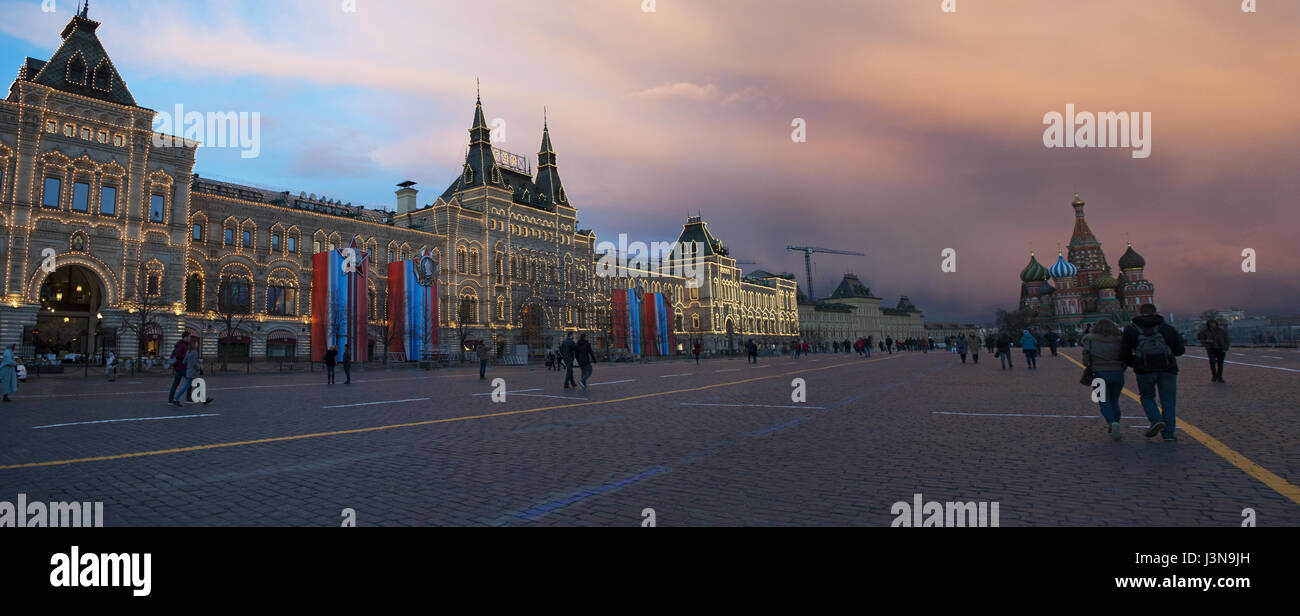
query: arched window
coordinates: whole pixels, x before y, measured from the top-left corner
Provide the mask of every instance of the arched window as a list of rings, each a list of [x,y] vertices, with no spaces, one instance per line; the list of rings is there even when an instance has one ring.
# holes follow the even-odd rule
[[[467,273],[467,252],[463,247],[457,249],[456,258],[456,262],[457,272],[463,274]]]
[[[70,83],[83,86],[86,85],[87,74],[88,68],[84,58],[79,51],[69,61],[67,64],[66,80]]]
[[[186,311],[194,313],[202,312],[204,310],[203,301],[203,279],[201,275],[197,273],[192,273],[187,279],[185,300],[186,302]]]
[[[464,292],[460,297],[458,315],[458,319],[461,323],[470,324],[474,324],[478,322],[478,306],[477,297],[471,292]]]
[[[691,321],[691,326],[693,330],[700,330],[700,319],[698,314],[693,314]]]
[[[477,248],[470,250],[469,257],[469,273],[472,275],[478,275],[480,272],[480,257],[478,249]]]
[[[498,295],[495,302],[496,306],[496,319],[499,321],[506,321],[505,304],[505,300],[504,296]]]
[[[251,312],[251,282],[245,278],[233,276],[226,276],[221,282],[217,308],[222,312],[228,312],[237,314]]]

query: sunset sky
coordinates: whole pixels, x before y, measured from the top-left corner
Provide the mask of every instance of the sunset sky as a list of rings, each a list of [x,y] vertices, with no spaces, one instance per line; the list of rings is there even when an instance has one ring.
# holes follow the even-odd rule
[[[396,182],[416,180],[421,204],[432,202],[460,170],[479,79],[486,117],[506,120],[505,149],[536,158],[545,105],[567,195],[600,239],[672,240],[688,213],[702,212],[714,233],[754,269],[796,272],[803,286],[803,256],[783,249],[790,243],[862,251],[867,257],[818,256],[814,291],[823,296],[846,270],[857,273],[889,306],[907,294],[931,321],[990,322],[995,308],[1014,308],[1030,244],[1048,266],[1071,234],[1073,192],[1086,200],[1088,220],[1113,265],[1123,251],[1126,233],[1146,260],[1161,311],[1180,317],[1231,305],[1262,314],[1297,314],[1300,216],[1292,212],[1300,186],[1300,2],[1258,0],[1258,13],[1242,13],[1240,0],[956,1],[956,13],[942,13],[939,0],[657,0],[655,13],[643,12],[641,0],[433,1],[355,0],[356,13],[344,12],[341,0],[166,2],[94,0],[89,8],[101,39],[139,104],[160,111],[258,111],[262,116],[260,157],[242,160],[237,149],[200,149],[196,171],[202,175],[392,209]],[[1043,146],[1043,115],[1069,105],[1081,111],[1150,112],[1152,143],[1149,158],[1132,158],[1129,149],[1049,149]],[[53,53],[76,2],[59,0],[52,14],[37,0],[0,3],[0,57],[14,78],[25,55],[45,59]],[[939,271],[944,248],[957,250],[957,272]],[[1241,272],[1243,248],[1257,251],[1257,273]],[[793,118],[807,121],[807,142],[791,141]]]

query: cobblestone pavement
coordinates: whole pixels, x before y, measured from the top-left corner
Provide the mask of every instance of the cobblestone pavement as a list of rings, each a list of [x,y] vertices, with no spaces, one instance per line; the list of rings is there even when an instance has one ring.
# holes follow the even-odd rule
[[[740,359],[597,366],[589,396],[561,389],[562,374],[519,367],[492,369],[485,384],[470,368],[431,372],[377,369],[354,373],[353,385],[322,386],[320,374],[209,377],[210,406],[166,406],[167,378],[149,377],[112,383],[70,376],[33,379],[0,412],[0,501],[102,501],[107,525],[339,525],[343,508],[355,509],[357,525],[640,525],[645,508],[653,508],[657,525],[890,525],[895,501],[997,501],[1001,526],[1146,525],[1237,526],[1251,507],[1259,525],[1300,525],[1300,423],[1294,402],[1300,387],[1300,354],[1291,349],[1242,349],[1229,356],[1225,385],[1210,384],[1205,359],[1181,358],[1178,416],[1215,443],[1211,447],[1184,431],[1176,445],[1142,438],[1147,423],[1136,400],[1123,399],[1125,439],[1112,442],[1086,388],[1077,384],[1079,368],[1066,357],[1042,357],[1039,371],[1026,370],[1019,352],[1010,371],[985,352],[979,365],[961,364],[954,354],[819,355],[804,359],[764,358],[754,367]],[[792,402],[792,380],[805,379],[807,403]],[[506,401],[492,401],[490,379],[505,379]],[[1274,475],[1271,485],[1245,471],[1252,463]]]

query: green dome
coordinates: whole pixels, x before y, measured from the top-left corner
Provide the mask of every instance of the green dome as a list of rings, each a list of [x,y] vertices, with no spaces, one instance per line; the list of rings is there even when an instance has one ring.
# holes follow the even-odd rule
[[[1109,272],[1107,272],[1098,277],[1094,282],[1094,286],[1099,289],[1116,289],[1120,284],[1118,280],[1111,276]]]
[[[1032,252],[1031,259],[1027,265],[1020,274],[1020,277],[1023,282],[1028,282],[1045,281],[1049,279],[1049,271],[1037,261]]]

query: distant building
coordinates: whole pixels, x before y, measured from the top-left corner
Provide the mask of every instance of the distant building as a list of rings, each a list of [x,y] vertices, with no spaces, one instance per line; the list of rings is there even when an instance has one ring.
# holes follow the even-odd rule
[[[1019,308],[1052,329],[1080,330],[1083,324],[1109,318],[1120,324],[1127,323],[1143,303],[1154,303],[1154,286],[1144,275],[1145,261],[1130,245],[1118,261],[1121,272],[1118,278],[1113,276],[1099,242],[1087,224],[1084,214],[1085,202],[1076,194],[1072,204],[1075,214],[1075,222],[1068,248],[1068,257],[1058,252],[1058,259],[1048,268],[1037,261],[1032,251],[1029,262],[1020,274],[1021,288]],[[1055,287],[1048,283],[1049,278],[1056,281]]]
[[[832,294],[820,301],[810,302],[803,294],[799,294],[799,327],[801,337],[819,348],[830,349],[833,342],[870,337],[875,344],[889,337],[899,340],[924,337],[925,333],[922,313],[911,303],[907,296],[902,296],[895,308],[880,308],[881,298],[874,296],[855,274],[846,274]]]

